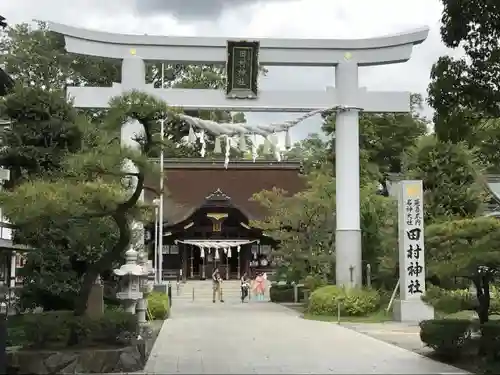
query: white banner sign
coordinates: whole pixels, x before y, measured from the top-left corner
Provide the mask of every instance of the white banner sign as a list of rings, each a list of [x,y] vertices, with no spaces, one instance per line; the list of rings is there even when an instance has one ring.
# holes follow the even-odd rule
[[[398,206],[399,210],[399,246],[400,280],[400,300],[420,299],[425,290],[425,264],[424,247],[423,192],[423,185],[421,180],[406,180],[400,182],[400,190]]]

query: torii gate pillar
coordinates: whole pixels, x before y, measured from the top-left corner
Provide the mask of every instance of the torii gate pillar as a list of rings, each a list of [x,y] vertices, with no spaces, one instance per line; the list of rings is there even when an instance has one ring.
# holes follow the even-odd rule
[[[336,114],[335,137],[336,204],[336,235],[335,240],[336,262],[336,284],[349,286],[362,285],[362,252],[360,222],[360,174],[359,151],[359,110],[357,106],[358,84],[358,66],[356,62],[347,59],[337,65],[335,75],[336,87],[340,104],[345,107]]]

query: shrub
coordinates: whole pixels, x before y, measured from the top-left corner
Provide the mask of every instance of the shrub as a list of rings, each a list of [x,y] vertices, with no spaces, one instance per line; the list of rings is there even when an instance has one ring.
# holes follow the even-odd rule
[[[137,317],[124,311],[106,311],[99,319],[94,319],[84,316],[74,316],[72,312],[66,311],[57,311],[32,314],[24,314],[8,320],[8,340],[11,345],[19,345],[33,349],[55,349],[78,346],[121,345],[128,344],[129,340],[123,341],[123,337],[131,338],[137,335],[138,330]],[[22,330],[24,335],[18,334]]]
[[[324,278],[318,275],[309,275],[303,280],[304,288],[310,290],[308,291],[312,292],[320,287],[324,286],[328,283],[327,282]]]
[[[473,324],[470,320],[440,319],[424,320],[420,324],[420,337],[422,342],[427,346],[431,348],[439,355],[448,359],[458,359],[471,341],[471,336]]]
[[[498,361],[500,358],[500,321],[490,321],[481,325],[481,341],[480,343],[483,354],[486,355],[488,360],[493,361]]]
[[[148,297],[148,309],[151,316],[154,320],[163,320],[168,318],[170,309],[168,295],[163,293],[155,292],[151,292]]]
[[[477,304],[477,297],[473,294],[470,293],[469,289],[443,289],[432,285],[431,287],[426,289],[426,293],[422,298],[425,302],[434,307],[438,311],[450,314],[465,310],[476,310]],[[490,288],[490,314],[496,314],[500,313],[500,288],[491,285]]]
[[[294,299],[294,287],[289,284],[283,285],[277,284],[273,284],[270,289],[270,301],[277,303],[291,303],[295,302]],[[304,289],[300,287],[298,289],[298,298],[301,302],[304,298]]]
[[[380,307],[380,295],[376,290],[356,288],[344,288],[331,285],[319,288],[312,293],[309,299],[308,312],[315,315],[336,315],[340,304],[340,314],[344,316],[359,316],[366,315],[375,311]]]
[[[422,300],[432,306],[438,311],[450,314],[465,310],[474,310],[476,305],[475,298],[470,293],[468,289],[460,289],[452,290],[444,289],[434,286],[427,289],[425,294],[422,298]]]
[[[24,327],[20,323],[23,315],[14,315],[8,317],[7,324],[7,336],[6,345],[7,347],[14,346],[22,346],[26,344],[25,332]]]

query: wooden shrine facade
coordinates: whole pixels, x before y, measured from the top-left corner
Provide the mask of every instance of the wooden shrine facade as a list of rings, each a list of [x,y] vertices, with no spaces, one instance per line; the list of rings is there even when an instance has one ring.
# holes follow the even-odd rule
[[[205,202],[183,221],[167,227],[164,235],[163,264],[167,267],[164,272],[170,277],[177,270],[182,279],[209,279],[216,266],[224,279],[239,279],[245,272],[250,275],[260,271],[268,272],[272,270],[273,263],[270,257],[271,250],[278,244],[275,240],[264,235],[261,229],[250,227],[249,218],[242,210],[231,203],[231,198],[219,189],[206,197]]]
[[[180,276],[183,280],[210,278],[214,268],[218,267],[224,279],[237,279],[245,272],[252,274],[258,271],[272,271],[273,263],[270,254],[277,242],[263,233],[260,229],[252,227],[252,220],[262,220],[268,214],[262,205],[252,200],[252,195],[263,190],[282,189],[291,195],[303,190],[307,186],[301,175],[301,164],[294,161],[273,162],[261,160],[256,161],[240,160],[231,161],[226,169],[223,162],[204,159],[165,159],[165,178],[164,183],[167,193],[164,198],[163,213],[163,279],[174,279]],[[153,189],[158,189],[158,182],[147,180],[147,185],[153,188],[145,191],[145,202],[152,202],[157,196]],[[154,239],[154,224],[151,229],[149,238]],[[152,242],[150,260],[154,258]]]

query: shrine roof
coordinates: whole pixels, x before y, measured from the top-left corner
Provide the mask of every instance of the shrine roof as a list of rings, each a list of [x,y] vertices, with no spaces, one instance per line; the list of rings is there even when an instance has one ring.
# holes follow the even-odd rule
[[[166,194],[164,198],[164,222],[173,225],[186,219],[199,208],[203,206],[209,196],[216,192],[224,194],[231,205],[239,209],[251,220],[260,219],[265,215],[265,209],[258,203],[250,200],[253,195],[263,190],[271,190],[275,188],[280,188],[292,195],[305,189],[306,184],[301,175],[301,163],[294,161],[273,162],[267,161],[249,161],[245,160],[229,162],[227,170],[224,166],[224,162],[220,160],[198,159],[168,159],[164,162]],[[145,195],[146,201],[151,201],[154,197],[154,193],[146,190]],[[157,189],[159,184],[150,181],[146,184]]]

